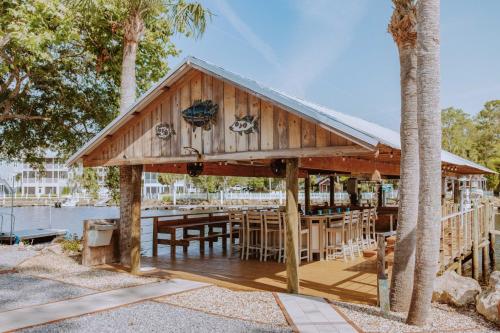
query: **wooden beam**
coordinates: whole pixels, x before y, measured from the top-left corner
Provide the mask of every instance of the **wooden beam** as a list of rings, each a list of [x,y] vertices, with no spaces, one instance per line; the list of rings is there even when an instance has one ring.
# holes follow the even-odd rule
[[[362,147],[356,146],[331,146],[329,147],[305,148],[286,149],[280,150],[251,151],[217,154],[202,155],[200,159],[197,155],[187,155],[171,157],[146,157],[132,158],[88,159],[84,159],[84,165],[89,167],[96,166],[134,165],[143,164],[183,163],[201,161],[244,161],[268,159],[287,158],[329,157],[334,156],[368,156],[374,153]]]
[[[140,271],[140,220],[141,198],[141,187],[142,165],[137,165],[133,166],[120,166],[120,257],[121,265],[129,266],[132,274],[138,274]]]
[[[298,159],[294,158],[295,159],[287,159],[286,164],[286,260],[287,282],[287,290],[291,293],[299,293],[299,279],[298,275],[299,257],[299,229],[298,200]]]
[[[339,172],[345,172],[353,174],[372,174],[375,170],[379,171],[381,175],[391,175],[398,176],[400,171],[399,163],[391,163],[359,158],[345,157],[324,157],[322,158],[302,158],[300,161],[300,168],[315,170],[323,170]]]
[[[224,176],[253,177],[263,177],[278,178],[272,172],[270,166],[263,166],[241,165],[212,162],[204,163],[204,169],[201,175]],[[187,174],[186,165],[185,163],[178,163],[174,164],[162,164],[144,165],[144,171],[149,172],[169,173],[180,174]],[[306,171],[300,169],[299,173],[299,177],[305,177]]]

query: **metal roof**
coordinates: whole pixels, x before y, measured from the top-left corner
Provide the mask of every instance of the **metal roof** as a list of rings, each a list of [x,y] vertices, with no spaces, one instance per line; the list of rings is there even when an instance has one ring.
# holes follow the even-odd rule
[[[73,164],[102,142],[106,136],[112,134],[123,124],[131,118],[133,113],[138,112],[161,93],[163,88],[172,85],[186,69],[193,68],[228,81],[261,97],[279,105],[288,111],[314,122],[321,126],[332,130],[366,148],[374,149],[379,143],[400,150],[400,136],[397,132],[360,118],[344,114],[316,104],[302,100],[297,98],[267,87],[253,80],[249,79],[197,58],[189,56],[185,59],[156,84],[145,93],[125,112],[121,114],[73,155],[68,159],[67,164]],[[441,156],[443,162],[474,168],[489,173],[495,173],[492,170],[443,150]]]

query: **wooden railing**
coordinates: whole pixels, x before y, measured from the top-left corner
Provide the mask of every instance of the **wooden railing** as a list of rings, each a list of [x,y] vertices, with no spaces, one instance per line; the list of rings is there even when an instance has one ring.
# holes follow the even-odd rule
[[[489,254],[490,232],[495,230],[494,213],[494,207],[490,202],[486,201],[482,203],[477,202],[469,209],[458,211],[458,205],[449,205],[443,206],[443,216],[441,222],[441,234],[439,263],[441,272],[448,270],[456,270],[460,275],[462,267],[462,263],[472,259],[472,274],[475,279],[479,279],[479,251],[483,250],[483,275],[487,271]]]

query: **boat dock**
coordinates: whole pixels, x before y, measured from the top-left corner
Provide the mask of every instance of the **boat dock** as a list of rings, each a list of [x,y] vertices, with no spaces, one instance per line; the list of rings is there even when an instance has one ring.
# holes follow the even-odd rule
[[[67,230],[63,229],[37,228],[39,229],[30,229],[15,231],[12,232],[12,236],[9,232],[4,232],[0,233],[0,243],[6,244],[10,243],[12,238],[12,243],[18,243],[22,241],[27,241],[35,243],[50,241],[59,236],[64,236],[67,232]]]

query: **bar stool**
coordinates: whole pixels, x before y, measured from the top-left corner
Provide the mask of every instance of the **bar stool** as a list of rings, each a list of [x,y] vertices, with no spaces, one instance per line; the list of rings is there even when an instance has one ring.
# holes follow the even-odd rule
[[[347,256],[355,257],[349,244],[350,224],[351,215],[347,212],[343,212],[342,222],[329,225],[326,229],[326,243],[326,259],[328,260],[335,259],[342,256],[345,262],[347,262]]]
[[[262,213],[257,211],[248,211],[246,215],[246,230],[245,239],[246,261],[249,258],[250,250],[253,250],[259,256],[259,260],[262,261],[263,253],[263,233],[264,229],[263,222]]]
[[[239,241],[237,246],[241,254],[244,251],[245,237],[243,230],[244,230],[244,223],[245,215],[240,211],[231,211],[228,215],[229,225],[229,229],[230,257],[233,253],[234,234],[237,233]]]
[[[282,258],[284,261],[284,240],[285,236],[284,229],[284,222],[281,213],[276,211],[267,211],[263,213],[264,223],[264,245],[263,243],[264,250],[263,257],[266,262],[268,256],[277,255],[278,262],[281,262]]]
[[[359,212],[360,211],[356,210],[350,212],[350,220],[349,227],[350,225],[349,234],[349,245],[353,254],[354,254],[356,251],[358,256],[361,256],[361,251],[360,246],[361,242],[360,233],[361,235],[360,228],[360,221]]]
[[[299,215],[299,221],[298,225],[299,229],[299,261],[302,261],[304,259],[306,259],[308,263],[310,260],[310,231],[307,225],[303,224]]]
[[[361,241],[360,245],[363,250],[369,248],[371,244],[370,239],[369,227],[370,211],[369,209],[364,209],[361,211],[360,222],[360,233]]]
[[[376,233],[376,228],[377,212],[375,207],[374,207],[370,209],[369,226],[369,232],[371,240],[375,246],[377,244]]]

